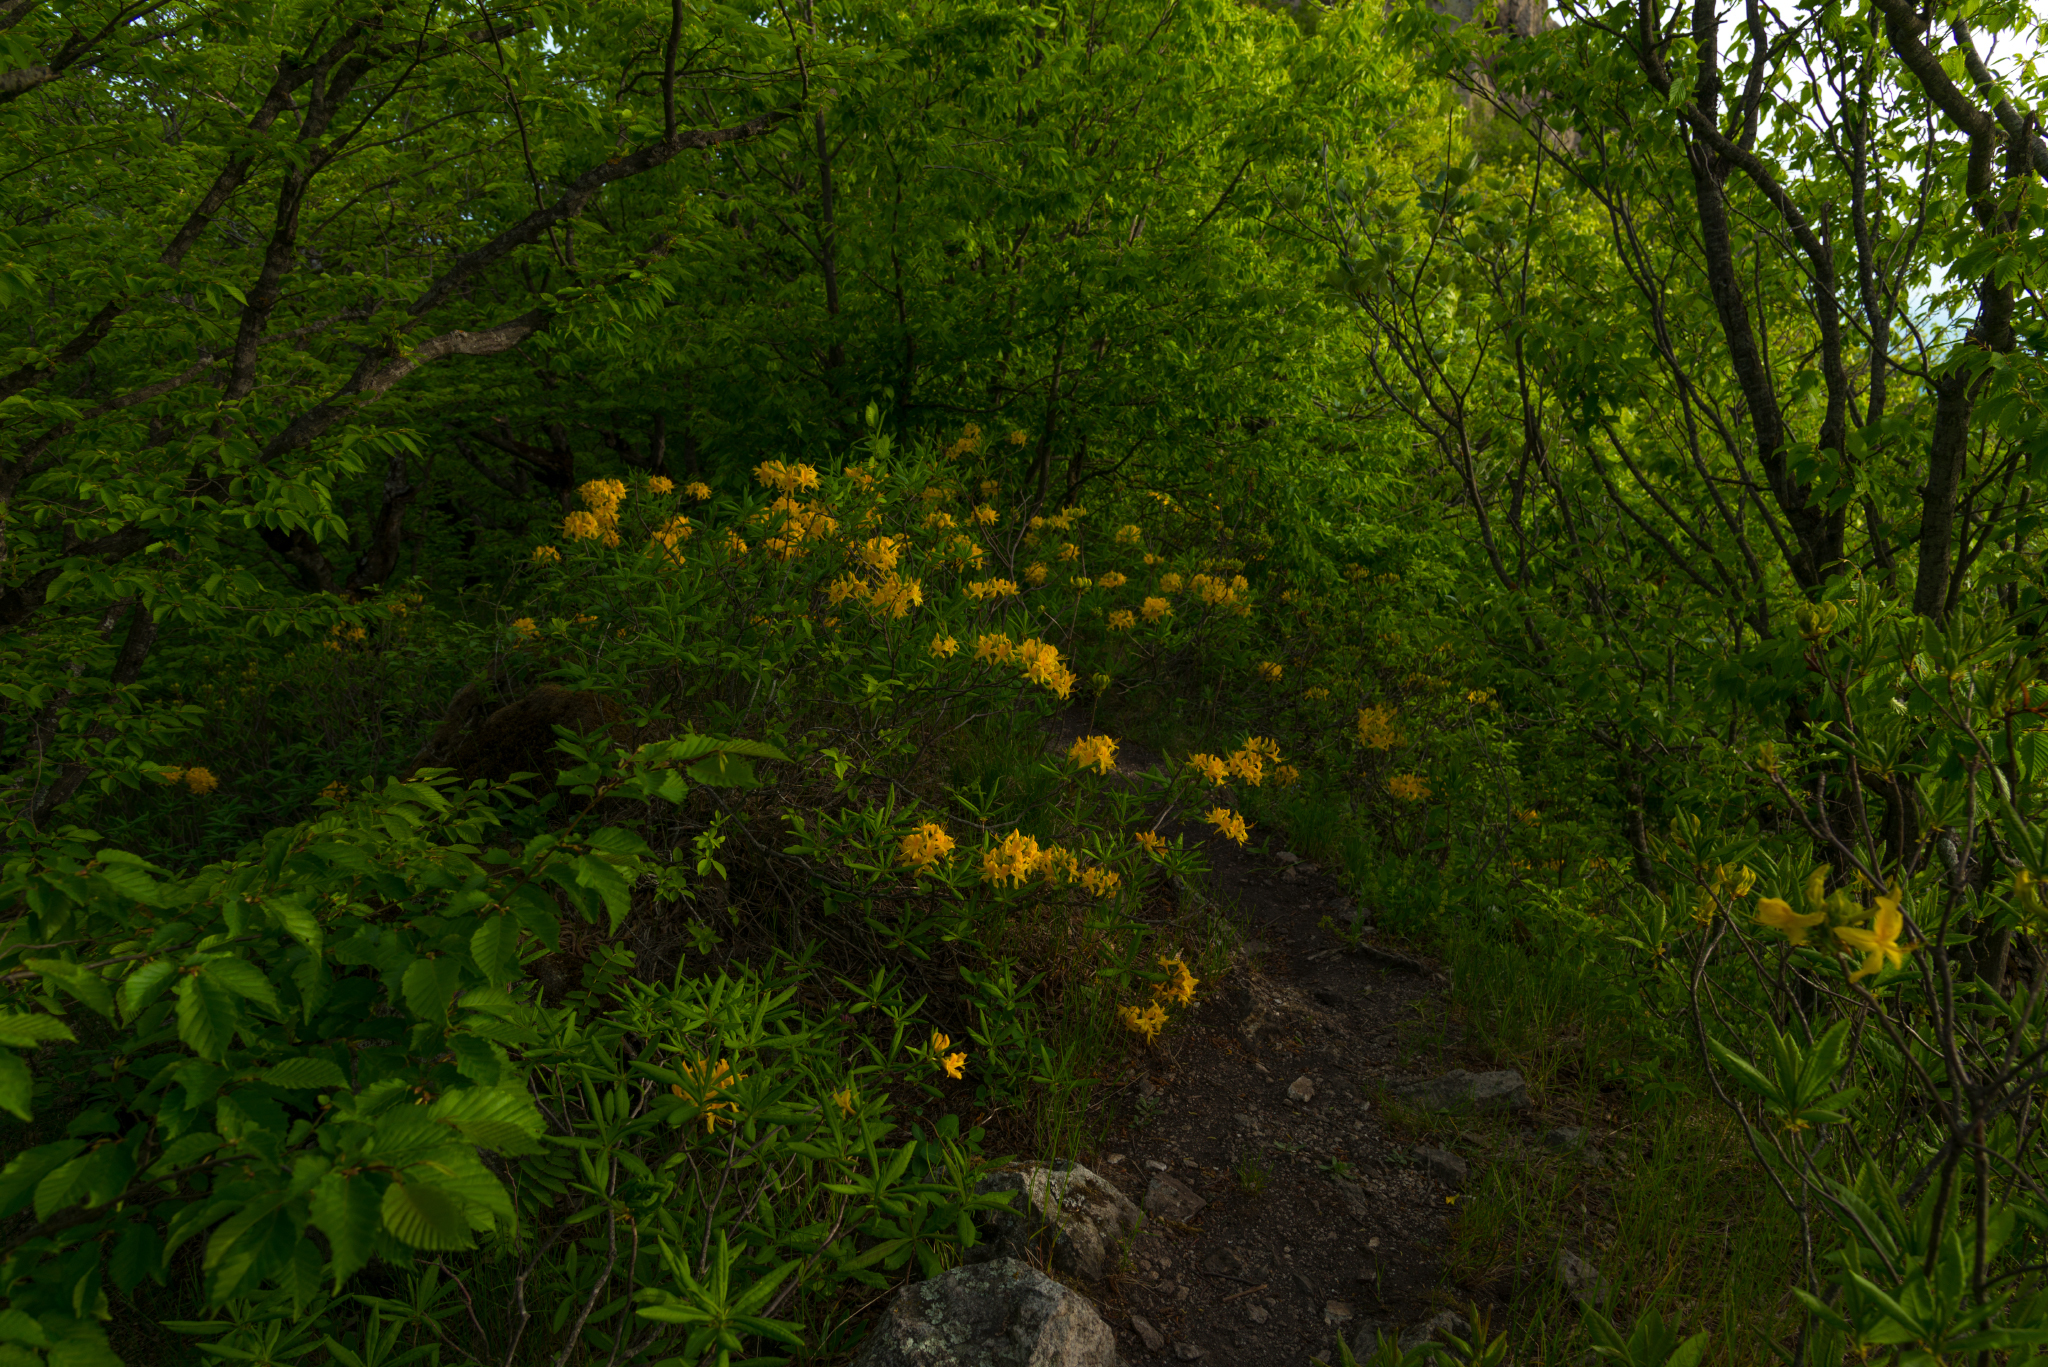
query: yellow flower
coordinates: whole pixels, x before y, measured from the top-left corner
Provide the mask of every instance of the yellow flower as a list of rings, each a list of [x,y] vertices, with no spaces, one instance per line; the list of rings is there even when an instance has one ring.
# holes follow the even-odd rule
[[[853,1088],[849,1087],[834,1093],[831,1098],[840,1108],[843,1114],[850,1117],[854,1111],[855,1094]]]
[[[349,790],[346,784],[337,779],[324,786],[320,793],[321,798],[337,802],[345,801],[348,796]]]
[[[659,495],[665,495],[672,492],[675,487],[673,481],[664,476],[656,475],[649,479],[647,487],[650,494]]]
[[[1186,763],[1212,785],[1220,785],[1227,781],[1229,774],[1229,766],[1223,759],[1204,753],[1197,753],[1189,756]]]
[[[748,552],[747,542],[734,530],[728,527],[724,542],[725,549],[732,554],[738,556],[745,556]]]
[[[941,1032],[934,1030],[931,1037],[931,1050],[935,1055],[942,1053],[951,1047],[950,1037]]]
[[[1097,577],[1096,582],[1100,587],[1106,590],[1113,590],[1121,587],[1128,583],[1128,577],[1119,572],[1115,571],[1109,571]]]
[[[1014,645],[1006,635],[998,633],[989,633],[978,636],[976,643],[974,657],[976,661],[990,661],[998,663],[1007,663],[1013,658],[1015,651]]]
[[[1000,519],[996,508],[986,503],[974,507],[973,514],[976,521],[983,525],[993,526]]]
[[[712,491],[708,485],[700,481],[693,481],[684,486],[684,491],[688,496],[697,501],[708,501],[712,496]]]
[[[955,847],[955,841],[939,823],[925,822],[902,839],[900,851],[903,862],[922,872],[949,854]]]
[[[1183,586],[1183,577],[1176,573],[1168,573],[1161,576],[1159,583],[1159,587],[1163,593],[1171,594],[1179,592]]]
[[[1783,932],[1791,944],[1797,946],[1807,944],[1810,929],[1827,921],[1826,911],[1820,911],[1804,914],[1796,913],[1785,900],[1774,898],[1759,898],[1757,905],[1756,925]]]
[[[1171,605],[1166,599],[1157,597],[1146,597],[1141,605],[1141,611],[1147,622],[1155,622],[1172,613]]]
[[[1108,626],[1110,630],[1115,631],[1127,630],[1135,626],[1136,617],[1131,611],[1119,609],[1111,612],[1108,618]]]
[[[1156,859],[1162,857],[1168,844],[1163,837],[1152,831],[1142,831],[1134,834],[1135,841]]]
[[[1155,993],[1184,1007],[1192,1004],[1199,980],[1194,977],[1181,956],[1177,954],[1171,957],[1159,956],[1158,964],[1175,976],[1173,982],[1155,987]]]
[[[966,586],[969,596],[978,601],[991,598],[1017,595],[1018,586],[1012,581],[999,578],[993,578],[988,580],[969,582]]]
[[[1220,833],[1241,845],[1246,844],[1248,839],[1248,824],[1241,815],[1226,808],[1216,807],[1203,819],[1205,823],[1215,826]]]
[[[1085,769],[1093,765],[1102,775],[1110,772],[1116,767],[1115,754],[1118,742],[1104,734],[1078,738],[1069,750],[1069,759],[1079,767]]]
[[[792,495],[799,489],[815,490],[819,485],[818,471],[812,466],[802,464],[790,465],[780,461],[769,461],[757,466],[754,473],[758,481],[764,485],[778,489],[783,495]]]
[[[562,528],[564,535],[573,540],[598,539],[603,534],[603,525],[596,514],[585,510],[575,510],[563,517]]]
[[[1140,541],[1142,537],[1142,529],[1136,525],[1130,524],[1119,528],[1114,537],[1119,543],[1134,544]]]
[[[197,795],[204,795],[213,791],[219,786],[218,779],[205,767],[194,766],[183,770],[182,779],[191,792]]]
[[[1048,567],[1042,563],[1035,562],[1026,566],[1024,573],[1025,580],[1034,586],[1041,586],[1046,582],[1049,572]]]
[[[1050,643],[1028,639],[1016,646],[1015,659],[1023,665],[1026,681],[1043,684],[1061,698],[1069,696],[1075,677],[1061,661],[1058,648]]]
[[[979,491],[985,499],[991,499],[998,493],[1000,486],[997,480],[991,478],[982,480],[978,487]]]
[[[949,1076],[955,1079],[963,1078],[968,1055],[964,1052],[956,1052],[946,1056],[943,1061],[943,1068]]]
[[[1000,844],[985,851],[983,858],[983,880],[1000,885],[1007,882],[1019,887],[1034,874],[1045,860],[1046,854],[1034,838],[1012,830]]]
[[[958,653],[959,643],[956,638],[940,633],[934,637],[930,647],[930,652],[933,656],[941,658],[949,658]]]
[[[535,547],[532,553],[532,560],[535,564],[558,563],[561,558],[558,549],[550,545],[541,545]]]
[[[1259,674],[1269,682],[1277,682],[1283,677],[1283,668],[1280,664],[1269,661],[1262,661],[1258,667]]]
[[[512,628],[522,636],[529,636],[537,634],[538,628],[533,618],[523,617],[512,622]]]
[[[714,1129],[721,1111],[736,1113],[738,1107],[729,1100],[716,1100],[719,1093],[745,1079],[745,1075],[734,1074],[724,1058],[711,1063],[699,1058],[694,1064],[685,1060],[679,1064],[685,1083],[672,1085],[670,1089],[672,1094],[696,1106],[699,1115],[705,1120],[707,1132]],[[732,1124],[734,1116],[727,1115],[727,1122]]]
[[[1248,744],[1228,758],[1229,770],[1253,786],[1260,786],[1263,778],[1264,755],[1252,744]]]
[[[1397,709],[1389,705],[1359,710],[1357,726],[1360,743],[1370,749],[1387,750],[1394,748],[1402,742],[1394,725]]]
[[[927,529],[942,530],[951,530],[957,525],[955,520],[951,514],[942,510],[934,510],[926,515],[921,525]]]
[[[1871,929],[1837,926],[1832,929],[1836,938],[1853,951],[1861,951],[1864,957],[1861,968],[1850,976],[1852,983],[1877,974],[1884,966],[1903,967],[1908,953],[1914,946],[1901,946],[1897,941],[1904,924],[1900,905],[1901,897],[1898,885],[1894,884],[1886,895],[1877,896]]]
[[[1155,1002],[1143,1010],[1129,1006],[1123,1007],[1119,1014],[1127,1029],[1142,1036],[1149,1045],[1169,1021],[1163,1006]]]
[[[885,613],[899,620],[907,615],[911,607],[922,605],[921,581],[891,574],[874,586],[868,597],[869,608],[878,613]]]
[[[1108,896],[1120,886],[1120,875],[1113,870],[1099,867],[1091,867],[1081,873],[1080,880],[1091,892],[1098,896]]]
[[[1079,547],[1074,543],[1063,543],[1057,557],[1062,561],[1069,562],[1076,560],[1080,555]]]
[[[1009,434],[1008,441],[1013,446],[1021,446],[1025,444],[1027,439],[1026,434],[1022,429],[1016,429]]]
[[[1421,776],[1413,774],[1402,774],[1390,778],[1387,783],[1388,790],[1395,796],[1405,801],[1417,802],[1427,799],[1432,792],[1426,779]]]
[[[1466,695],[1467,702],[1473,705],[1492,705],[1493,697],[1492,690],[1482,690],[1469,690]]]
[[[896,569],[907,538],[885,536],[869,539],[864,542],[858,553],[861,560],[877,571],[885,573]]]
[[[1284,787],[1291,787],[1300,780],[1301,774],[1298,768],[1290,764],[1280,764],[1275,767],[1274,776],[1277,783]]]

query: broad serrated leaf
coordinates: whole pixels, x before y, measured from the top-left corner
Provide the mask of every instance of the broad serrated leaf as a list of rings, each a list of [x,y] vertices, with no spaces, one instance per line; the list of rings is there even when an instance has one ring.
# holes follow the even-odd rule
[[[414,1014],[424,1020],[439,1022],[446,1019],[449,1006],[460,980],[460,965],[455,959],[445,956],[416,958],[405,970],[402,980],[402,991],[408,1007]]]
[[[261,1076],[263,1081],[275,1086],[291,1089],[305,1090],[341,1088],[347,1086],[347,1079],[342,1069],[330,1059],[316,1056],[307,1056],[286,1060],[265,1071]]]
[[[349,1177],[331,1171],[314,1186],[310,1196],[311,1221],[327,1238],[330,1251],[330,1272],[337,1293],[343,1283],[370,1260],[381,1221],[380,1206],[386,1177],[362,1172]]]
[[[516,961],[518,930],[513,917],[501,914],[483,920],[471,936],[470,949],[478,970],[488,983],[495,987],[504,985],[512,976],[511,969]]]
[[[470,1248],[474,1241],[459,1198],[422,1183],[395,1180],[385,1191],[380,1206],[383,1227],[394,1237],[408,1246],[426,1251],[447,1251]]]
[[[143,1220],[127,1222],[116,1245],[108,1266],[116,1286],[125,1294],[146,1279],[162,1280],[163,1242],[153,1222]]]
[[[65,1023],[54,1016],[0,1011],[0,1044],[21,1048],[34,1048],[44,1043],[55,1041],[75,1041],[75,1036]]]
[[[278,1001],[274,987],[260,969],[244,960],[226,958],[208,961],[201,970],[202,975],[239,996],[264,1006],[275,1012],[278,1008]]]
[[[239,1017],[238,1000],[224,986],[203,974],[182,974],[176,988],[178,1030],[181,1041],[203,1059],[217,1063],[223,1059]]]
[[[30,1070],[20,1056],[0,1049],[0,1107],[24,1121],[32,1120],[33,1080]]]
[[[540,1151],[538,1141],[545,1125],[529,1094],[522,1088],[473,1087],[442,1094],[431,1107],[432,1119],[457,1131],[472,1144],[506,1154],[528,1154]]]

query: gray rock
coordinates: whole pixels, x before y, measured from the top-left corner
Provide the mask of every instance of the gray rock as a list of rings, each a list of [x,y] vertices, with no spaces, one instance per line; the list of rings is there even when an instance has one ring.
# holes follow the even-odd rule
[[[977,1192],[1017,1191],[1008,1211],[985,1213],[977,1223],[982,1242],[967,1254],[970,1262],[1009,1258],[1029,1261],[1049,1243],[1051,1268],[1090,1281],[1100,1280],[1144,1219],[1140,1211],[1118,1188],[1083,1165],[1026,1163],[985,1177],[977,1184]]]
[[[1473,1332],[1469,1321],[1458,1312],[1446,1310],[1410,1328],[1401,1334],[1398,1341],[1403,1352],[1411,1351],[1425,1343],[1440,1341],[1447,1334],[1469,1341]]]
[[[1161,1174],[1153,1178],[1144,1199],[1144,1212],[1155,1217],[1183,1223],[1189,1220],[1206,1205],[1206,1201],[1185,1185],[1171,1176]]]
[[[1175,1356],[1184,1361],[1191,1361],[1196,1360],[1204,1356],[1204,1350],[1196,1345],[1184,1341],[1175,1344],[1174,1349]]]
[[[1303,1076],[1298,1078],[1289,1086],[1287,1095],[1290,1101],[1304,1104],[1312,1100],[1317,1092],[1311,1078]]]
[[[1410,1106],[1427,1111],[1465,1113],[1528,1109],[1530,1104],[1525,1081],[1517,1071],[1505,1070],[1475,1074],[1462,1070],[1454,1070],[1438,1078],[1393,1089]]]
[[[1024,1264],[1008,1258],[954,1269],[940,1277],[903,1287],[871,1333],[854,1367],[1118,1367],[1113,1334],[1086,1299]]]
[[[1587,1146],[1587,1133],[1583,1127],[1559,1127],[1547,1131],[1542,1137],[1541,1141],[1545,1147],[1558,1152],[1578,1152]]]
[[[1552,1277],[1579,1304],[1599,1309],[1605,1306],[1609,1293],[1608,1283],[1596,1267],[1560,1246],[1556,1252],[1552,1265]]]
[[[1334,1182],[1348,1213],[1352,1219],[1363,1222],[1371,1215],[1371,1209],[1365,1191],[1359,1183],[1339,1180]]]
[[[1426,1170],[1446,1185],[1455,1187],[1462,1186],[1469,1178],[1469,1167],[1463,1159],[1447,1151],[1426,1146],[1417,1148],[1416,1154]]]
[[[1166,1347],[1167,1341],[1157,1328],[1143,1317],[1134,1314],[1129,1317],[1133,1330],[1138,1334],[1148,1350],[1154,1353],[1160,1352]]]
[[[1254,1325],[1263,1325],[1268,1322],[1270,1316],[1268,1311],[1263,1306],[1253,1303],[1248,1306],[1246,1312],[1247,1317]]]

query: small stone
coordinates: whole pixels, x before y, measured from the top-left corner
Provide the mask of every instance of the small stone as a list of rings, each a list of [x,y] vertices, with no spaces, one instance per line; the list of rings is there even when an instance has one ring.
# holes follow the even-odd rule
[[[1150,1077],[1140,1078],[1137,1089],[1141,1098],[1150,1098],[1158,1095],[1161,1089]]]
[[[1560,1246],[1553,1260],[1552,1273],[1554,1280],[1579,1304],[1597,1309],[1604,1307],[1608,1297],[1608,1285],[1595,1266]]]
[[[1269,1312],[1263,1307],[1253,1303],[1247,1310],[1247,1316],[1253,1324],[1260,1325],[1266,1324],[1270,1317]]]
[[[1144,1212],[1158,1218],[1184,1223],[1189,1220],[1205,1206],[1206,1202],[1184,1184],[1163,1172],[1152,1180],[1143,1202]]]
[[[1157,1172],[1163,1172],[1167,1171],[1169,1165],[1164,1162],[1156,1160],[1145,1160],[1144,1166],[1148,1169]]]
[[[1541,1141],[1545,1147],[1560,1152],[1576,1152],[1585,1148],[1587,1143],[1587,1135],[1584,1127],[1559,1127],[1547,1131],[1542,1137]]]
[[[1118,1153],[1107,1156],[1107,1163],[1110,1165],[1117,1165],[1122,1164],[1125,1160],[1125,1155]]]
[[[1371,1209],[1363,1189],[1359,1184],[1341,1180],[1334,1183],[1345,1204],[1348,1213],[1354,1220],[1363,1221],[1371,1215]]]
[[[1352,1306],[1347,1302],[1332,1299],[1325,1303],[1323,1312],[1325,1324],[1333,1326],[1343,1324],[1353,1318]]]
[[[1274,858],[1279,862],[1285,865],[1293,865],[1301,862],[1300,856],[1288,851],[1282,851],[1275,854]]]
[[[1148,1350],[1155,1353],[1162,1351],[1166,1346],[1166,1340],[1159,1330],[1143,1317],[1134,1314],[1129,1317],[1132,1328],[1139,1336]]]
[[[1444,1184],[1455,1187],[1463,1185],[1469,1179],[1469,1168],[1463,1159],[1447,1151],[1429,1147],[1420,1147],[1415,1151],[1418,1158],[1429,1172]]]
[[[1204,1356],[1204,1350],[1198,1346],[1184,1341],[1174,1345],[1175,1356],[1184,1361],[1194,1361]]]
[[[1291,1101],[1306,1104],[1317,1094],[1314,1084],[1307,1076],[1297,1078],[1289,1087],[1287,1094]]]

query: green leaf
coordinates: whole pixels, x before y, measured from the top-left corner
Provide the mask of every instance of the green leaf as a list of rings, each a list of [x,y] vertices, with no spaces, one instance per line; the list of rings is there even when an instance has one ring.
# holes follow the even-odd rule
[[[242,998],[257,1002],[274,1012],[278,1011],[278,1000],[274,988],[262,971],[246,961],[232,958],[224,958],[206,962],[201,973]]]
[[[24,966],[40,974],[47,982],[60,988],[90,1009],[105,1017],[112,1018],[114,1014],[112,993],[103,980],[90,970],[78,964],[60,960],[33,959],[24,961]]]
[[[224,1057],[239,1017],[239,1005],[227,988],[206,974],[182,974],[176,988],[178,1028],[180,1039],[203,1059],[219,1063]]]
[[[25,1062],[15,1054],[0,1049],[0,1107],[24,1121],[32,1121],[33,1081],[32,1076]]]
[[[539,1139],[545,1125],[529,1093],[522,1087],[472,1087],[445,1093],[431,1105],[432,1119],[453,1128],[474,1145],[505,1154],[532,1154],[540,1151]]]
[[[279,1087],[300,1090],[330,1089],[347,1087],[347,1079],[342,1069],[330,1059],[316,1056],[305,1056],[286,1060],[265,1071],[261,1076],[263,1081]]]
[[[502,986],[512,978],[511,967],[516,961],[518,932],[514,918],[498,914],[483,921],[472,935],[470,945],[472,956],[481,975],[494,987]]]
[[[0,1044],[23,1048],[34,1048],[43,1043],[55,1041],[75,1041],[75,1036],[67,1025],[54,1016],[0,1011]]]
[[[382,1196],[381,1209],[383,1227],[403,1244],[426,1251],[444,1251],[470,1248],[474,1242],[459,1199],[431,1187],[415,1182],[393,1181]]]
[[[370,1260],[380,1224],[380,1200],[385,1177],[362,1172],[349,1177],[332,1171],[320,1179],[310,1194],[311,1222],[327,1236],[330,1250],[330,1269],[337,1293],[344,1282]]]
[[[445,956],[416,958],[405,970],[402,981],[402,991],[409,1009],[420,1019],[437,1022],[446,1020],[449,1006],[460,980],[460,965],[455,959]]]
[[[162,1281],[163,1242],[153,1222],[148,1219],[126,1223],[109,1262],[109,1271],[117,1287],[125,1294],[130,1292],[146,1278]]]

